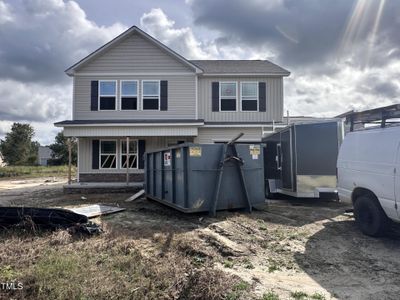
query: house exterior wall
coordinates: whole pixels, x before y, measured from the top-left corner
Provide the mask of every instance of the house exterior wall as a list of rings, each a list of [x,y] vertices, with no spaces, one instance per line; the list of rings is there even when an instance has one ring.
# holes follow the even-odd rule
[[[245,141],[260,142],[262,135],[262,127],[252,127],[246,128],[240,127],[210,128],[208,127],[198,128],[199,133],[197,137],[195,137],[194,142],[197,143],[205,143],[224,142],[228,141],[235,137],[240,133],[244,133],[244,136],[238,141]]]
[[[97,73],[120,72],[139,72],[146,73],[171,72],[194,72],[190,67],[183,64],[163,50],[157,47],[140,35],[136,33],[134,33],[117,43],[107,51],[98,55],[98,57],[83,65],[77,70],[80,73]]]
[[[77,74],[74,80],[73,99],[74,103],[73,108],[73,120],[129,119],[196,119],[196,78],[195,73],[186,75],[112,75],[103,76],[98,75],[84,76]],[[91,111],[91,80],[117,80],[117,86],[118,88],[121,80],[139,80],[138,85],[138,110],[134,111],[120,110],[120,89],[117,88],[117,110],[109,111]],[[168,111],[158,111],[142,110],[141,100],[142,92],[142,80],[168,80]],[[116,72],[120,70],[115,69]]]
[[[246,77],[240,76],[200,76],[198,80],[198,93],[199,119],[204,119],[205,121],[220,122],[270,122],[274,121],[278,122],[282,121],[283,113],[283,77],[266,77],[268,76],[260,77],[250,76]],[[266,112],[240,112],[240,82],[244,81],[251,81],[266,82]],[[237,82],[237,112],[213,112],[212,110],[211,83],[216,81],[221,82],[226,81],[230,82],[235,81]]]

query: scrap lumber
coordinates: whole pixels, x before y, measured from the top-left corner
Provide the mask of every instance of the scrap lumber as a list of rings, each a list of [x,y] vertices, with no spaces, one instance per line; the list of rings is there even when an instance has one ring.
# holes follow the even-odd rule
[[[141,190],[132,196],[126,199],[125,202],[131,202],[139,198],[143,195],[145,194],[145,190],[143,189]]]

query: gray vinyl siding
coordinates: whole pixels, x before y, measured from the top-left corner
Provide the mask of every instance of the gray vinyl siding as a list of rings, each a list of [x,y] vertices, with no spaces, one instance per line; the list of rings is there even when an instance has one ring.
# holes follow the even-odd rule
[[[96,138],[79,138],[78,142],[79,144],[78,160],[79,168],[79,173],[117,173],[126,172],[125,168],[123,169],[119,168],[119,158],[120,137],[100,137]],[[103,139],[110,140],[117,140],[117,169],[92,169],[92,140],[94,139],[99,140]],[[167,142],[176,142],[182,140],[188,142],[193,142],[193,137],[161,137],[132,137],[129,139],[146,140],[145,149],[147,151],[151,151],[167,147]],[[133,169],[128,172],[133,173],[142,173],[144,170],[133,170]],[[126,140],[123,137],[122,140]]]
[[[198,130],[198,136],[194,140],[195,143],[210,143],[228,141],[235,137],[240,133],[244,133],[244,136],[238,141],[245,141],[260,142],[262,135],[262,126],[258,127],[237,127],[225,128],[221,127],[217,128],[201,127]]]
[[[196,119],[196,84],[195,75],[188,75],[163,75],[157,76],[153,75],[117,76],[75,76],[73,94],[74,103],[73,108],[73,120],[90,120],[113,119]],[[117,110],[113,111],[90,111],[91,80],[117,80]],[[168,111],[156,111],[142,110],[141,97],[142,93],[141,86],[141,80],[168,80]],[[138,80],[138,102],[139,110],[133,111],[119,110],[119,90],[120,80]]]
[[[238,77],[240,76],[218,77],[205,76],[198,79],[198,91],[199,119],[204,119],[205,121],[234,122],[263,122],[282,121],[283,113],[283,77]],[[266,82],[266,112],[240,112],[240,81],[251,81]],[[213,112],[211,105],[211,83],[215,81],[230,81],[228,82],[237,81],[237,112]]]
[[[136,33],[128,36],[105,52],[100,54],[92,60],[83,65],[75,71],[79,72],[92,73],[98,72],[102,73],[107,72],[193,72],[193,69],[183,63],[141,36]]]

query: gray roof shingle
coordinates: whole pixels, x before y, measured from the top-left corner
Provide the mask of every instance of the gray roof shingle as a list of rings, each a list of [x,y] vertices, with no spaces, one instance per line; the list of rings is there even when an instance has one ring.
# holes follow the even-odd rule
[[[200,68],[207,74],[251,74],[269,74],[274,75],[289,76],[291,72],[267,60],[190,60],[190,62],[196,65]]]

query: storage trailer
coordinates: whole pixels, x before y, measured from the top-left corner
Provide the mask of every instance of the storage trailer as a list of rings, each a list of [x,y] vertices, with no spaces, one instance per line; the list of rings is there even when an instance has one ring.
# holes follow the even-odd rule
[[[186,143],[155,151],[145,153],[145,185],[146,197],[155,200],[184,212],[208,212],[213,215],[219,210],[247,208],[250,212],[254,206],[265,203],[264,183],[263,153],[261,144],[234,144],[240,136],[230,142],[223,144],[200,144]]]
[[[264,152],[266,197],[272,197],[274,193],[284,194],[296,197],[318,198],[324,195],[337,197],[337,188],[336,163],[340,145],[343,139],[343,123],[341,119],[332,119],[334,120],[292,124],[276,133],[262,139],[262,143],[265,145]]]

